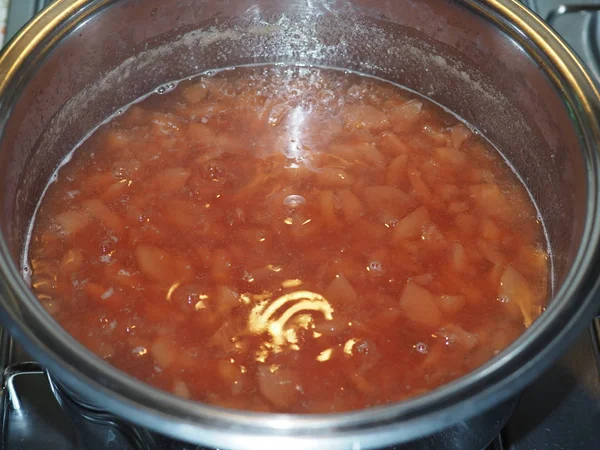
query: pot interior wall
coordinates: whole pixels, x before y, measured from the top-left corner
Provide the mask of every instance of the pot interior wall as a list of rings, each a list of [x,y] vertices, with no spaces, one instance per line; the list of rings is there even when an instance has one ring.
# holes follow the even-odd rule
[[[11,95],[2,100],[0,117],[4,125],[0,149],[2,230],[17,262],[26,237],[26,230],[37,201],[49,177],[66,153],[99,122],[122,106],[163,83],[210,69],[250,63],[293,62],[348,68],[382,77],[421,92],[457,113],[485,134],[515,167],[531,191],[544,218],[553,250],[556,280],[559,285],[578,248],[586,206],[585,169],[576,127],[555,88],[529,56],[515,43],[459,2],[434,0],[374,1],[362,0],[286,1],[270,0],[212,1],[176,0],[165,2],[160,0],[99,2],[96,13],[82,25],[63,28],[62,34],[50,37],[61,42],[50,52],[45,45],[28,62],[32,63],[15,78]]]

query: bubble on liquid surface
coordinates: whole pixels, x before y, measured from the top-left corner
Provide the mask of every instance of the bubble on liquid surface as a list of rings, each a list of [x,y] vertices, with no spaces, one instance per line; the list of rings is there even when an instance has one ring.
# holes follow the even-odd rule
[[[368,268],[369,266],[369,271],[376,274],[379,274],[383,272],[383,266],[381,262],[379,261],[374,260],[374,261],[369,262]]]
[[[428,352],[428,348],[427,344],[420,342],[418,342],[414,347],[417,352],[423,354],[427,354]]]
[[[176,87],[176,83],[167,83],[169,84],[162,85],[157,88],[156,89],[155,91],[156,93],[161,95],[168,92],[172,90]]]
[[[501,303],[507,303],[511,300],[510,299],[507,295],[500,295],[497,297],[497,301],[499,301]]]
[[[297,195],[293,194],[295,195],[290,195],[285,198],[283,204],[291,208],[296,208],[303,205],[306,201],[304,197],[300,195]]]

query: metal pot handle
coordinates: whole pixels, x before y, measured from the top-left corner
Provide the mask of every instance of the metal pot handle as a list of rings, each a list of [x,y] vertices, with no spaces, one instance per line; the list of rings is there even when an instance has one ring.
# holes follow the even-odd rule
[[[78,404],[67,395],[61,392],[48,373],[39,363],[26,361],[9,365],[3,372],[3,386],[8,402],[8,406],[18,413],[23,412],[23,405],[14,381],[19,377],[29,375],[43,376],[47,380],[57,402],[66,414],[77,431],[79,437],[86,436],[80,440],[86,442],[93,438],[96,425],[107,426],[120,436],[118,441],[127,446],[122,448],[141,450],[153,450],[157,448],[152,435],[147,431],[134,426],[102,411],[90,410]],[[105,448],[100,438],[93,448]]]
[[[14,381],[17,376],[28,375],[41,375],[45,372],[42,366],[36,362],[22,362],[20,363],[12,364],[5,369],[4,374],[4,387],[7,392],[9,402],[13,409],[17,411],[21,411],[21,402],[14,386]]]

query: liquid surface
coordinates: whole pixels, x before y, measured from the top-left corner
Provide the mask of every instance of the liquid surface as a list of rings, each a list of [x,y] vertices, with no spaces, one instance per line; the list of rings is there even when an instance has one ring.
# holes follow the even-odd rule
[[[526,190],[496,152],[449,113],[430,102],[386,82],[333,70],[295,67],[247,67],[185,81],[169,92],[151,95],[102,126],[83,143],[49,187],[38,212],[29,249],[33,288],[43,305],[70,334],[102,358],[135,377],[180,396],[227,407],[264,411],[318,413],[357,409],[397,401],[431,390],[480,366],[510,344],[542,311],[547,292],[549,268],[542,228]]]

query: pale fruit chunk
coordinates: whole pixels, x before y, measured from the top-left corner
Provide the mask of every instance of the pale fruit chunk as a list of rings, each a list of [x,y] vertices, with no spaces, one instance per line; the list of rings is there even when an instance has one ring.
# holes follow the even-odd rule
[[[363,394],[367,396],[373,396],[376,391],[376,387],[373,383],[369,382],[367,378],[361,374],[354,372],[348,374],[348,378],[352,383],[355,388]]]
[[[353,179],[347,172],[342,169],[333,167],[325,167],[320,169],[316,173],[315,180],[317,185],[329,187],[343,187],[352,185]]]
[[[129,138],[127,133],[123,130],[114,130],[106,133],[105,138],[105,142],[106,146],[110,149],[120,149],[126,146],[129,142]]]
[[[456,228],[459,229],[461,233],[467,236],[473,236],[477,231],[479,221],[476,215],[469,212],[464,212],[456,215],[455,220]]]
[[[450,134],[453,147],[457,149],[461,147],[464,142],[473,134],[465,125],[459,123],[450,128]]]
[[[196,83],[186,86],[182,92],[182,97],[190,103],[195,104],[200,102],[206,98],[208,94],[208,89],[205,83],[201,82],[196,82]]]
[[[339,201],[342,213],[344,219],[350,223],[353,223],[362,217],[365,213],[365,208],[360,200],[352,191],[348,190],[341,190],[337,192],[337,197]]]
[[[115,178],[112,173],[113,172],[109,170],[98,173],[89,176],[82,181],[80,190],[90,195],[94,195],[98,193],[104,192],[109,186],[115,182]]]
[[[435,190],[437,198],[438,196],[442,200],[447,202],[454,200],[459,196],[461,192],[459,188],[455,185],[451,184],[443,184],[437,186]]]
[[[274,127],[282,123],[288,115],[292,110],[292,106],[284,102],[285,103],[274,104],[269,110],[264,112],[262,116],[266,116],[266,121],[269,126]]]
[[[191,278],[193,274],[190,265],[182,258],[172,256],[167,252],[155,246],[144,244],[137,246],[135,252],[136,261],[141,272],[148,277],[165,282],[172,282],[177,281],[182,282]]]
[[[83,290],[85,293],[87,298],[92,299],[99,302],[103,300],[103,295],[104,297],[106,292],[111,292],[106,287],[98,283],[92,282],[86,282],[83,286]],[[43,291],[44,286],[39,286],[38,282],[34,287],[38,290]]]
[[[215,332],[210,338],[207,342],[209,346],[217,347],[225,352],[230,352],[233,347],[233,338],[238,332],[238,325],[231,320],[229,320],[224,322]]]
[[[335,211],[336,207],[336,199],[333,191],[329,190],[325,190],[321,192],[320,199],[320,204],[321,214],[325,223],[329,225],[335,224],[337,220]]]
[[[343,274],[339,273],[334,278],[325,290],[324,293],[326,298],[331,301],[338,303],[354,303],[358,300],[358,295],[348,280]]]
[[[183,168],[169,168],[157,174],[150,182],[164,193],[172,193],[182,189],[185,185],[191,174],[190,170]]]
[[[169,273],[171,268],[171,256],[165,251],[149,245],[139,245],[136,250],[136,257],[138,265],[143,273],[153,278],[162,279],[165,277],[165,273]]]
[[[464,212],[469,210],[470,206],[468,202],[464,201],[460,202],[451,202],[448,206],[446,211],[450,214],[456,214]]]
[[[418,199],[425,202],[429,201],[432,197],[432,192],[423,180],[420,172],[416,170],[410,170],[407,175],[411,185],[414,193]]]
[[[380,130],[389,126],[389,122],[385,113],[374,107],[369,105],[352,105],[347,108],[345,116],[345,127],[349,130],[360,130],[365,129],[371,131]]]
[[[478,207],[497,219],[505,222],[513,220],[516,216],[507,197],[502,192],[497,184],[481,184],[477,185],[474,185],[469,188],[471,196]]]
[[[447,145],[450,143],[450,139],[449,135],[446,130],[441,129],[429,124],[422,127],[421,132],[425,135],[432,139],[437,145]]]
[[[123,179],[109,186],[100,197],[102,201],[110,201],[124,194],[128,187],[126,180]]]
[[[221,151],[226,154],[229,153],[239,152],[243,152],[247,151],[248,145],[247,141],[237,135],[235,136],[231,134],[218,134],[215,140],[215,146]]]
[[[185,399],[189,399],[191,396],[190,391],[186,383],[180,380],[176,379],[174,382],[173,387],[173,393],[176,395]]]
[[[263,168],[259,168],[254,175],[247,184],[240,188],[238,192],[235,194],[234,198],[238,200],[244,200],[249,198],[254,195],[260,190],[264,188],[267,183],[273,179],[273,175]]]
[[[430,250],[440,252],[446,250],[448,246],[448,242],[446,238],[439,228],[435,224],[428,222],[423,226],[421,238],[425,247]]]
[[[429,327],[435,327],[439,326],[442,320],[442,314],[433,295],[425,288],[415,283],[408,282],[403,291],[400,298],[400,305],[406,316],[411,320],[419,324]]]
[[[508,265],[504,271],[500,281],[499,294],[504,304],[514,313],[519,310],[522,315],[524,325],[528,328],[541,312],[541,307],[536,304],[534,295],[526,279],[512,265]]]
[[[370,145],[366,143],[360,146],[359,146],[362,159],[366,164],[372,167],[375,167],[381,170],[385,170],[387,164],[388,158],[373,145]]]
[[[326,153],[327,157],[335,159],[337,163],[346,167],[350,167],[356,162],[362,160],[361,150],[361,146],[347,143],[341,144],[334,144],[330,146],[328,152]]]
[[[84,229],[89,225],[90,221],[89,216],[84,213],[77,211],[67,211],[54,217],[55,222],[59,225],[61,232],[66,235],[70,235],[79,232]]]
[[[211,274],[214,280],[218,283],[225,283],[231,280],[233,269],[233,261],[231,255],[227,250],[223,249],[218,249],[212,252],[211,259]]]
[[[257,372],[258,383],[261,394],[276,407],[283,409],[289,408],[298,398],[300,394],[298,381],[298,377],[293,370],[284,368],[277,368],[272,371],[270,367],[264,366],[260,366]]]
[[[467,272],[468,268],[469,260],[465,250],[462,244],[458,242],[456,242],[451,245],[450,264],[453,270],[457,272]]]
[[[496,264],[487,272],[486,277],[489,282],[490,285],[494,286],[498,286],[500,282],[500,280],[504,271],[504,264]]]
[[[438,160],[443,164],[449,164],[456,167],[459,167],[463,165],[467,162],[467,158],[464,153],[454,148],[448,147],[442,147],[435,149],[435,154]]]
[[[409,153],[409,148],[403,141],[403,140],[394,133],[390,132],[384,132],[377,143],[377,147],[380,151],[389,156],[400,155],[405,155]]]
[[[466,298],[462,295],[442,295],[438,297],[438,304],[440,308],[444,313],[449,314],[455,314],[462,310],[466,304]]]
[[[501,240],[502,236],[502,230],[498,226],[492,219],[488,217],[484,217],[481,222],[480,227],[481,225],[481,234],[483,238],[489,241],[497,242]]]
[[[533,276],[547,272],[548,264],[548,255],[546,251],[539,247],[534,245],[522,245],[517,252],[515,263],[521,273],[529,276]]]
[[[416,238],[421,236],[424,225],[429,222],[430,217],[427,209],[425,206],[421,206],[402,219],[393,230],[392,243],[397,244],[404,241]]]
[[[165,114],[160,112],[151,112],[151,119],[150,126],[154,133],[168,136],[179,129],[180,122],[175,116],[170,113]]]
[[[404,183],[407,179],[406,169],[408,161],[408,155],[399,155],[390,163],[387,169],[386,174],[386,185],[397,187]]]
[[[397,217],[401,217],[416,206],[415,201],[407,194],[395,187],[383,185],[378,186],[370,186],[364,189],[363,194],[366,207],[370,210],[377,214],[385,214]]]
[[[217,286],[216,296],[218,303],[218,308],[219,312],[223,314],[227,314],[234,308],[239,304],[239,300],[240,296],[235,290],[228,286],[219,285],[221,286]]]
[[[497,245],[484,240],[479,240],[476,247],[479,251],[480,256],[481,256],[490,262],[494,264],[506,264],[506,256],[503,252],[499,250]]]
[[[119,160],[112,164],[111,171],[112,176],[127,188],[128,184],[124,181],[131,180],[138,180],[140,176],[140,169],[142,168],[142,164],[139,160],[126,158]]]
[[[174,350],[174,343],[167,338],[163,337],[159,337],[151,344],[150,351],[152,356],[158,365],[163,369],[169,368],[176,360],[177,356]]]
[[[438,334],[442,336],[446,341],[447,345],[451,345],[455,344],[464,347],[468,350],[472,349],[479,343],[479,339],[477,335],[468,332],[458,325],[454,324],[448,324],[438,330]]]
[[[213,145],[216,141],[216,134],[214,130],[210,127],[204,124],[192,122],[187,127],[186,137],[190,140],[192,144],[199,145],[203,147]],[[212,159],[205,157],[204,151],[197,161],[198,162]],[[210,154],[214,155],[215,151]]]
[[[133,269],[127,270],[122,264],[115,262],[116,263],[109,264],[105,266],[104,275],[119,286],[129,288],[137,289],[141,287],[143,282],[141,275]]]
[[[116,232],[122,232],[124,227],[123,222],[120,217],[111,211],[101,200],[95,199],[84,201],[83,204],[84,208],[94,217],[98,219],[109,229]]]
[[[410,280],[422,286],[425,286],[430,285],[434,278],[434,274],[432,273],[426,273],[421,275],[413,276],[410,279]]]
[[[163,205],[162,211],[167,222],[172,225],[182,228],[191,228],[200,224],[204,216],[198,205],[192,202],[175,199],[171,199]]]
[[[409,131],[419,119],[423,109],[423,105],[421,101],[417,100],[411,100],[392,110],[388,113],[390,123],[392,124],[392,128],[394,132],[403,133]]]
[[[241,369],[229,360],[219,360],[217,363],[217,369],[221,377],[225,383],[231,387],[232,394],[236,395],[240,393],[243,387],[244,379],[244,374]]]

